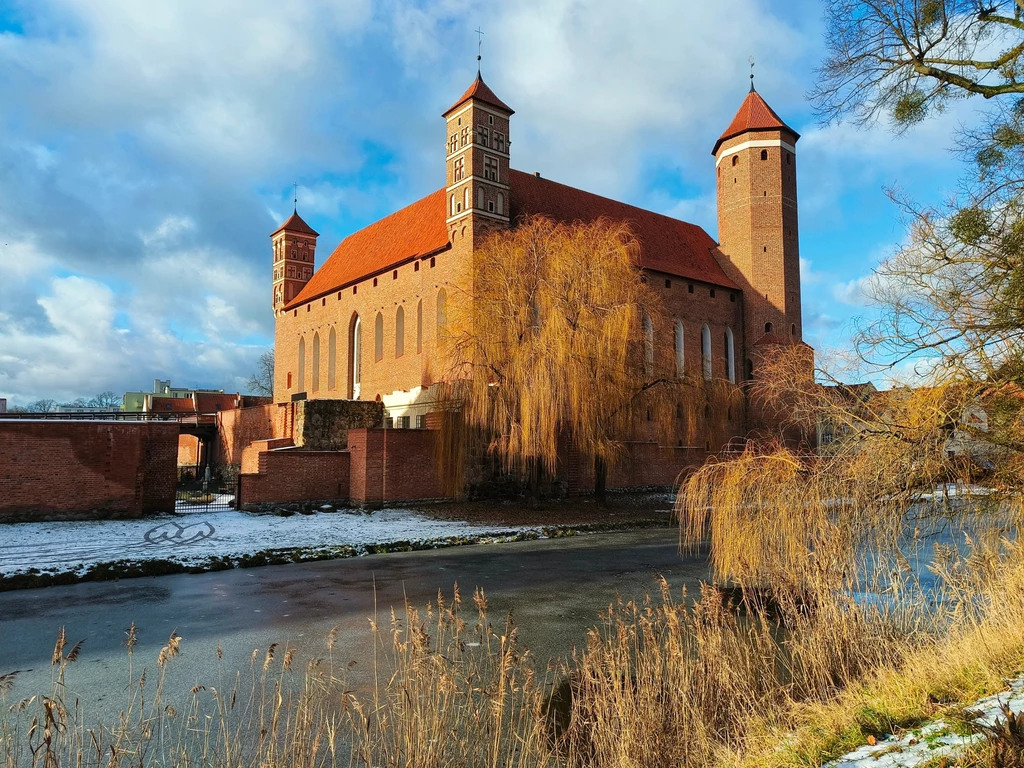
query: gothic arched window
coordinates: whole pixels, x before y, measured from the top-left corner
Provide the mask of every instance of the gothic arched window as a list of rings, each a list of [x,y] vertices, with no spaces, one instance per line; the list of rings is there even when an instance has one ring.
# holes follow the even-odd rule
[[[654,367],[654,334],[653,325],[650,317],[645,313],[642,320],[644,339],[644,346],[643,350],[644,356],[644,367],[645,375],[649,377],[653,375]]]
[[[416,321],[417,329],[417,354],[422,353],[422,313],[423,303],[421,299],[417,306],[417,317]]]
[[[353,314],[350,324],[349,333],[349,394],[350,399],[357,400],[360,396],[361,372],[361,323],[358,314]]]
[[[300,393],[305,390],[305,342],[303,337],[300,337],[298,347],[297,376],[297,389]]]
[[[401,357],[404,353],[404,338],[405,334],[404,321],[404,308],[399,306],[396,313],[395,344],[395,354],[396,358]]]
[[[738,160],[739,160],[738,156],[734,154],[731,161],[732,166],[736,166],[738,164]]]
[[[446,297],[446,290],[442,287],[437,294],[436,315],[436,337],[439,344],[443,341],[446,331],[447,320]]]
[[[768,154],[767,150],[763,149],[762,149],[760,153],[760,159],[764,161],[768,159]]]
[[[329,333],[328,346],[328,390],[334,390],[336,387],[336,348],[337,346],[336,331],[333,325]]]
[[[736,383],[735,359],[734,340],[734,336],[731,328],[727,327],[725,333],[726,357],[726,365],[728,378],[732,383]]]
[[[313,338],[312,353],[312,392],[319,392],[320,374],[320,338],[318,333],[315,333]]]
[[[676,375],[680,377],[684,376],[684,328],[681,320],[676,320],[674,327],[674,346],[676,366]]]
[[[374,333],[375,343],[375,361],[380,362],[383,358],[383,314],[378,312],[375,319]]]
[[[711,379],[712,375],[712,362],[711,335],[709,327],[706,323],[702,328],[701,335],[701,341],[702,363],[703,375],[705,379]]]
[[[498,192],[496,196],[496,213],[504,215],[504,197],[502,192]]]

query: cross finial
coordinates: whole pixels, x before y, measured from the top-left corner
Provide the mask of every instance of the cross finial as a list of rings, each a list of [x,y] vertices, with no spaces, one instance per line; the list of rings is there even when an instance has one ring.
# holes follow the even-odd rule
[[[297,214],[297,181],[293,185],[293,212]]]
[[[482,56],[481,54],[482,50],[482,38],[483,34],[482,30],[478,27],[475,31],[478,35],[478,54],[477,58],[478,66],[478,76],[480,73],[480,64]]]
[[[750,56],[748,60],[750,67],[750,91],[753,92],[755,91],[754,82],[754,67],[755,61],[753,56]]]

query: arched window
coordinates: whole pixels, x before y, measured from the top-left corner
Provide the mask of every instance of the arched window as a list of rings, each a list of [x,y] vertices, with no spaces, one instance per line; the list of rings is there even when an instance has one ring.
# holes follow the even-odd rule
[[[791,325],[791,335],[794,336],[796,335],[796,328],[795,323]]]
[[[711,335],[710,330],[707,324],[702,326],[701,337],[701,346],[703,375],[705,379],[711,379],[712,375],[712,364]]]
[[[762,149],[760,153],[760,159],[763,160],[767,160],[768,158],[768,153],[766,149]]]
[[[297,381],[297,391],[301,392],[305,391],[305,345],[304,338],[300,337],[298,348]]]
[[[453,193],[450,198],[450,216],[454,216],[456,212],[456,201],[455,196]]]
[[[483,187],[479,187],[477,191],[477,208],[482,209],[484,208],[484,191]]]
[[[645,375],[649,377],[653,375],[654,365],[654,336],[653,325],[650,317],[645,313],[642,320],[644,337],[644,365]]]
[[[730,382],[735,383],[736,379],[734,348],[734,336],[731,328],[727,327],[725,333],[726,363],[727,375]]]
[[[737,155],[733,155],[731,162],[732,166],[736,166],[738,163],[738,157]]]
[[[332,390],[336,389],[336,350],[337,346],[336,331],[333,325],[329,333],[328,346],[328,389]]]
[[[502,192],[498,192],[496,196],[496,211],[499,215],[504,213],[504,197]]]
[[[470,187],[468,184],[464,187],[463,202],[463,210],[469,210],[471,203],[471,198]]]
[[[439,290],[437,297],[436,316],[436,336],[439,344],[444,340],[447,322],[446,297],[446,290],[443,288]]]
[[[397,310],[396,315],[395,340],[395,357],[401,357],[404,353],[404,338],[405,334],[404,321],[404,308],[400,306]]]
[[[357,401],[360,396],[361,370],[361,323],[358,315],[353,313],[349,329],[349,363],[350,367],[349,374],[349,398]]]
[[[320,366],[320,338],[318,333],[315,333],[313,339],[312,362],[312,392],[319,392]]]
[[[423,303],[421,299],[417,306],[417,316],[416,320],[417,328],[416,334],[417,342],[417,354],[422,354],[422,313]]]
[[[676,320],[674,327],[674,346],[676,366],[676,375],[680,377],[684,376],[684,328],[681,320]]]
[[[374,329],[375,347],[375,361],[378,362],[383,359],[383,315],[379,311],[376,316]]]
[[[771,333],[773,330],[773,325],[771,322],[767,322],[764,327],[765,333]]]

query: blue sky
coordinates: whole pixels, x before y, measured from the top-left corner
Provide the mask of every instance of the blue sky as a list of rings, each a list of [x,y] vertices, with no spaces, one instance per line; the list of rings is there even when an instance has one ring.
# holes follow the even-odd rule
[[[885,127],[818,126],[805,97],[824,51],[819,0],[636,0],[520,0],[516,3],[408,2],[393,0],[4,0],[0,5],[0,297],[0,396],[22,405],[43,396],[63,400],[107,390],[147,389],[156,377],[178,384],[239,390],[272,339],[269,233],[290,213],[292,182],[299,182],[299,211],[319,233],[318,265],[344,236],[444,184],[443,112],[475,76],[476,27],[484,28],[484,77],[516,111],[511,128],[513,167],[698,223],[715,236],[713,144],[746,95],[749,55],[755,55],[758,90],[802,136],[798,146],[805,338],[821,351],[845,348],[853,318],[866,312],[859,286],[903,235],[903,224],[883,188],[894,186],[921,202],[939,202],[954,192],[962,167],[949,151],[956,126],[972,119],[977,105],[967,100],[896,139]]]

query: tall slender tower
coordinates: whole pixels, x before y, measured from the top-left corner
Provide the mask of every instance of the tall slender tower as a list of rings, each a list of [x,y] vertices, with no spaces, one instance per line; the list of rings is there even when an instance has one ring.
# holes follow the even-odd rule
[[[447,223],[452,243],[465,227],[475,241],[495,228],[503,228],[509,226],[509,123],[513,110],[500,100],[485,83],[478,72],[476,79],[465,93],[443,115],[447,124],[446,156],[447,176],[446,189]]]
[[[271,235],[273,254],[273,309],[277,312],[296,296],[311,278],[315,268],[315,253],[316,241],[319,236],[296,212]]]
[[[712,152],[716,159],[718,227],[720,248],[738,271],[744,290],[744,322],[748,361],[753,357],[751,346],[767,334],[771,340],[795,343],[802,341],[795,145],[800,135],[787,126],[756,91],[752,82],[750,90],[733,120],[715,144]]]

